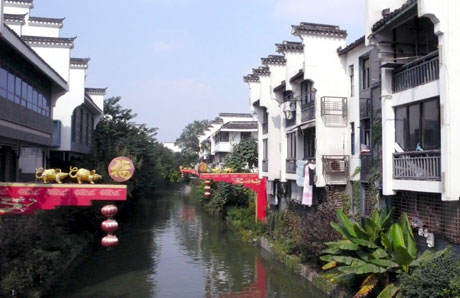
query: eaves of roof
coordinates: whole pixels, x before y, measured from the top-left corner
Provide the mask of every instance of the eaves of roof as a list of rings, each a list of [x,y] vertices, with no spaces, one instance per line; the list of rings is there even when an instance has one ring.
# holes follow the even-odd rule
[[[244,82],[248,83],[251,82],[260,82],[260,80],[259,76],[258,76],[254,74],[249,74],[243,77]]]
[[[400,8],[396,9],[390,13],[387,14],[381,19],[374,24],[371,29],[372,29],[373,34],[380,30],[381,29],[386,25],[390,23],[397,18],[406,12],[413,8],[417,6],[417,0],[407,0]]]
[[[85,88],[85,93],[89,94],[90,95],[101,95],[105,96],[108,88],[107,87],[105,88]]]
[[[319,35],[337,37],[347,37],[347,31],[339,28],[341,27],[334,25],[302,22],[298,25],[292,25],[293,33],[295,35]]]
[[[54,25],[60,28],[63,26],[63,20],[64,22],[65,18],[55,18],[37,17],[29,17],[29,22],[43,24],[50,25]]]
[[[25,22],[25,18],[27,14],[19,14],[21,15],[15,14],[4,14],[4,20],[7,22],[15,23],[19,23],[24,24]]]
[[[31,48],[16,32],[4,24],[0,24],[0,26],[3,26],[1,32],[0,36],[4,38],[7,42],[26,58],[29,62],[36,66],[39,69],[58,86],[67,92],[68,88],[68,84],[66,80],[53,68]]]
[[[303,69],[300,69],[297,74],[296,74],[290,78],[290,82],[293,82],[297,80],[305,78],[304,77],[304,73]]]
[[[55,37],[33,36],[29,36],[23,35],[21,38],[26,42],[29,44],[40,45],[48,45],[57,46],[68,47],[73,48],[76,37],[69,38]]]
[[[286,59],[284,56],[280,55],[269,55],[269,56],[265,58],[261,58],[261,61],[263,65],[285,65],[287,60]]]
[[[353,49],[363,44],[364,44],[365,40],[365,36],[363,36],[361,37],[350,44],[344,48],[342,49],[340,46],[337,50],[337,51],[339,55],[343,55],[347,53]]]
[[[278,53],[282,53],[290,51],[303,52],[304,48],[304,46],[302,42],[284,41],[280,44],[275,44]]]

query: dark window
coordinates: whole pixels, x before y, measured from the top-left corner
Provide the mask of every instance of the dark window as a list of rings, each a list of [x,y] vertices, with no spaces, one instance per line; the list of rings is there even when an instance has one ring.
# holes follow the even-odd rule
[[[361,140],[361,150],[369,150],[371,141],[370,138],[371,131],[370,120],[368,119],[366,119],[361,121],[361,126],[360,130],[361,134],[360,138]]]
[[[315,130],[316,129],[312,128],[304,131],[304,159],[314,158],[315,156]]]
[[[245,140],[250,138],[251,137],[251,133],[249,132],[241,132],[241,140]]]
[[[78,143],[81,144],[83,143],[83,118],[84,116],[83,109],[80,108],[79,110],[80,112],[80,117],[79,121],[80,120],[79,127],[80,131],[79,129],[79,139]]]
[[[8,80],[8,74],[6,70],[2,68],[1,70],[0,68],[0,96],[4,98],[7,98]]]
[[[16,77],[15,80],[15,103],[20,104],[21,104],[21,98],[22,84],[22,80],[20,78]]]
[[[71,138],[72,142],[76,143],[76,111],[78,110],[74,110],[73,114],[72,115]]]
[[[301,102],[302,106],[306,106],[314,103],[315,97],[314,88],[313,90],[313,85],[312,81],[308,80],[306,80],[302,82],[300,86],[301,90]]]
[[[370,88],[370,61],[368,56],[367,58],[363,58],[361,61],[361,78],[362,80],[361,89],[366,89]]]
[[[14,101],[15,85],[15,78],[13,74],[9,73],[8,74],[8,93],[7,97],[10,101]]]
[[[264,139],[263,142],[263,160],[267,160],[268,158],[268,139]]]
[[[354,65],[350,65],[349,68],[350,87],[350,97],[353,97],[354,95]]]
[[[288,133],[287,136],[287,158],[290,159],[295,159],[296,157],[296,132],[292,132],[294,133]]]
[[[355,155],[355,127],[354,122],[351,122],[351,154],[354,155]]]
[[[223,142],[229,142],[229,133],[230,132],[226,131],[221,132],[223,131],[219,132],[216,136],[216,143]]]
[[[89,133],[90,128],[89,121],[89,115],[90,114],[86,113],[86,145],[90,144],[89,143],[89,137],[90,131]]]
[[[439,99],[434,99],[395,108],[395,113],[396,119],[395,123],[396,137],[396,142],[405,150],[412,151],[417,150],[417,148],[425,150],[440,149],[440,122]]]

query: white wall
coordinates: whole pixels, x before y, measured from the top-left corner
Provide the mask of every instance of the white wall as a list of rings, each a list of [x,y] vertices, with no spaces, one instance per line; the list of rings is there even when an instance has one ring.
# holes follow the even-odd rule
[[[69,70],[70,52],[70,48],[64,47],[66,48],[60,47],[47,47],[37,46],[31,45],[32,49],[37,52],[37,54],[49,64],[61,77],[69,83]]]
[[[28,20],[25,25],[22,28],[22,34],[25,35],[33,36],[54,37],[60,37],[60,28],[55,26],[48,26],[31,23]]]
[[[69,84],[69,92],[62,96],[58,99],[55,106],[53,110],[53,119],[60,120],[62,124],[61,135],[61,146],[58,150],[65,151],[70,151],[71,147],[71,135],[72,115],[75,108],[84,103],[84,96],[85,76],[86,72],[85,69],[80,68],[70,69]]]
[[[324,187],[326,183],[323,173],[323,168],[322,159],[323,155],[350,155],[350,147],[347,143],[349,138],[348,124],[347,127],[327,127],[324,122],[321,116],[321,97],[328,96],[349,97],[349,92],[347,86],[347,75],[337,53],[337,49],[346,45],[345,38],[303,35],[302,40],[304,47],[304,56],[305,62],[304,79],[312,80],[317,91],[315,104],[316,108],[315,114],[316,118],[316,161],[317,187]],[[349,119],[346,119],[347,124]]]

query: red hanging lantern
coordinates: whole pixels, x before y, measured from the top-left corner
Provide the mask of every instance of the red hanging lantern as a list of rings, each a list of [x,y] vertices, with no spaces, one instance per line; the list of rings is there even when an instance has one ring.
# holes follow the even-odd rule
[[[115,216],[118,212],[118,208],[114,205],[107,205],[103,207],[102,206],[101,213],[106,217],[111,217]]]
[[[208,192],[206,192],[203,194],[207,197],[211,196],[211,193],[207,191]]]
[[[101,224],[101,229],[107,233],[111,234],[115,232],[118,228],[118,222],[112,219],[109,219],[104,221]]]
[[[116,246],[118,243],[119,242],[117,237],[114,235],[107,235],[101,239],[101,245],[105,247],[110,248]]]
[[[211,181],[209,180],[205,180],[204,184],[205,182],[205,185],[210,185],[211,183]]]
[[[209,191],[211,190],[211,186],[206,186],[205,185],[204,190]]]

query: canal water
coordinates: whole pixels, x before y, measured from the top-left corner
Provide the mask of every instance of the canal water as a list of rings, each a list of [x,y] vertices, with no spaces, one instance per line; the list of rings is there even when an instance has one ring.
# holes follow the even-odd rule
[[[252,245],[243,243],[235,233],[226,226],[225,222],[210,216],[179,193],[143,199],[136,206],[135,215],[130,224],[122,226],[118,234],[121,243],[114,249],[109,251],[97,247],[90,257],[77,266],[62,285],[54,290],[53,298],[107,298],[184,297],[252,297],[256,298],[271,297],[325,297],[309,283]]]

